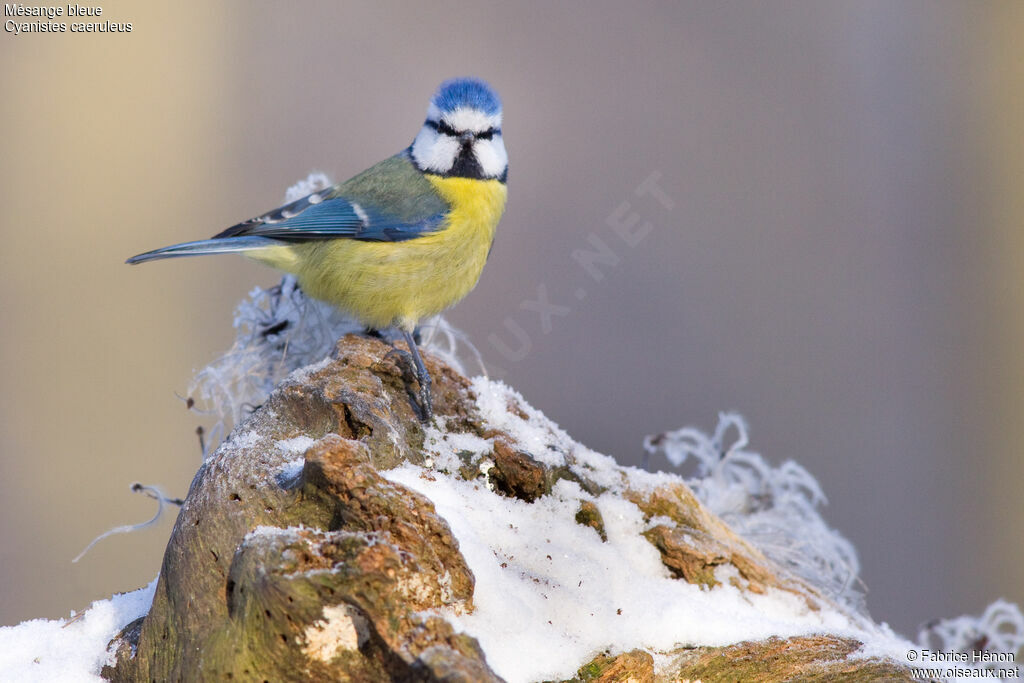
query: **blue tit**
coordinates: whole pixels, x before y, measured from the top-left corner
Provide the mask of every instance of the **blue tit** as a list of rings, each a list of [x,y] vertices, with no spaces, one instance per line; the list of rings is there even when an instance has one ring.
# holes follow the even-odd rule
[[[443,82],[430,101],[425,122],[410,147],[348,180],[226,229],[210,239],[173,245],[134,256],[126,263],[135,264],[165,258],[235,252],[294,275],[309,296],[328,302],[372,329],[398,328],[408,345],[419,385],[420,414],[426,421],[432,417],[430,378],[419,352],[413,333],[419,321],[448,309],[469,293],[479,280],[506,203],[507,156],[502,137],[502,107],[496,92],[482,80],[461,78]]]

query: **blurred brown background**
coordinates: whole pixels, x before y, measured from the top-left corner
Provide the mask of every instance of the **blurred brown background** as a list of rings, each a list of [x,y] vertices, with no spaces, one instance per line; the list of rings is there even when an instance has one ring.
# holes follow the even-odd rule
[[[610,2],[413,4],[310,2],[139,3],[110,0],[100,18],[133,23],[130,35],[0,35],[0,124],[2,128],[0,286],[0,624],[65,615],[95,599],[143,585],[156,574],[173,514],[155,529],[103,541],[77,566],[69,562],[93,536],[112,526],[148,519],[153,503],[127,490],[137,480],[183,496],[199,461],[194,418],[178,399],[193,373],[230,344],[232,306],[255,284],[270,285],[278,276],[236,257],[205,258],[127,268],[124,258],[146,249],[205,236],[278,203],[286,187],[315,168],[341,180],[412,142],[433,89],[443,78],[470,73],[490,80],[505,98],[511,198],[490,263],[477,290],[450,315],[512,384],[577,438],[628,463],[638,463],[643,435],[688,424],[712,429],[719,409],[739,409],[751,422],[754,447],[775,462],[795,458],[819,478],[831,502],[825,514],[858,546],[872,614],[911,636],[923,620],[979,611],[997,596],[1024,601],[1024,551],[1021,547],[1024,416],[1024,5],[1018,1],[616,3]],[[619,259],[597,282],[570,255],[602,239]],[[639,245],[628,247],[607,223],[634,213],[652,226]],[[536,300],[538,283],[561,311],[547,331],[523,301]],[[633,190],[656,171],[673,209]],[[521,360],[498,348],[520,344],[506,324],[522,329],[530,347]]]

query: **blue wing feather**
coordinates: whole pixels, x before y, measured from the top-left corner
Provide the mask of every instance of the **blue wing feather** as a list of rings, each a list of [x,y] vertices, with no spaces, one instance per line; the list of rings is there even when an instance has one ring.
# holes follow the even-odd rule
[[[339,239],[398,242],[413,239],[444,229],[449,206],[410,161],[407,150],[384,161],[343,183],[313,193],[259,216],[230,227],[210,239],[170,246],[141,254],[128,260],[131,264],[181,256],[258,250],[291,242]]]
[[[369,241],[401,241],[415,238],[441,229],[445,216],[443,212],[415,221],[401,220],[387,215],[372,207],[359,204],[339,196],[327,199],[321,199],[325,192],[311,195],[261,216],[231,227],[215,236],[215,239],[232,237],[255,236],[287,241],[323,240],[345,238]]]

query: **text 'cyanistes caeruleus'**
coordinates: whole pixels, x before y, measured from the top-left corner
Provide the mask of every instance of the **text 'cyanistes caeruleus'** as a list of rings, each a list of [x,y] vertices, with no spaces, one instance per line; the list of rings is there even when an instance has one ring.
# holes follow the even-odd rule
[[[305,293],[334,305],[372,329],[399,328],[409,347],[420,387],[420,410],[424,420],[431,418],[430,378],[419,353],[413,333],[420,320],[437,314],[458,302],[477,284],[506,202],[507,156],[502,137],[502,111],[498,95],[482,80],[463,78],[444,82],[429,103],[426,121],[410,147],[341,183],[224,230],[210,239],[179,244],[144,253],[127,260],[132,264],[165,258],[235,252],[295,275]]]

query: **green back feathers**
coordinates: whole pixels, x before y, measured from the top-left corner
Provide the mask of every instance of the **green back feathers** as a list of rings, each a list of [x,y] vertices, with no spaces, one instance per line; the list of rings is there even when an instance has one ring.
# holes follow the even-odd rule
[[[390,217],[411,223],[417,223],[447,212],[450,208],[433,186],[413,164],[407,155],[404,151],[373,166],[341,184],[332,195],[343,197],[368,209],[385,213]]]

